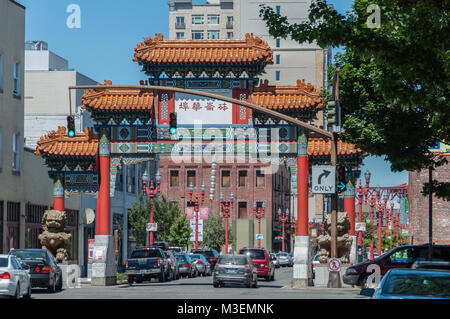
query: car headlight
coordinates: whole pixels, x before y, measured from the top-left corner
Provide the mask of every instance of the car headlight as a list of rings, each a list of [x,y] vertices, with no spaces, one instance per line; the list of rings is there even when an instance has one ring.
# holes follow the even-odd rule
[[[347,267],[346,274],[347,275],[354,275],[358,274],[358,272],[355,268],[351,267],[349,267],[348,269]]]

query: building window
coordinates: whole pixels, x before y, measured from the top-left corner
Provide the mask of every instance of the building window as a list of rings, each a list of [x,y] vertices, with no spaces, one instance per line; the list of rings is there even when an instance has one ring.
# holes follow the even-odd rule
[[[281,39],[280,41],[280,39],[276,39],[276,47],[279,48],[280,46]]]
[[[211,25],[218,25],[219,23],[219,15],[208,15],[208,24]]]
[[[185,27],[185,22],[184,17],[180,16],[178,17],[176,17],[176,26],[174,26],[178,29],[184,29]]]
[[[2,92],[3,88],[3,64],[2,55],[0,55],[0,93]]]
[[[226,28],[228,29],[232,29],[234,25],[234,17],[232,16],[228,16],[227,19]]]
[[[14,134],[13,135],[12,154],[12,170],[15,172],[19,172],[20,170],[20,134],[16,133]]]
[[[14,88],[13,92],[14,96],[20,96],[21,92],[20,94],[20,64],[19,62],[15,62],[14,65],[13,76],[14,84]]]
[[[244,219],[248,218],[247,206],[247,202],[239,202],[238,205],[238,218],[240,219]]]
[[[219,39],[219,31],[213,30],[215,31],[208,31],[208,39],[212,40],[217,39]]]
[[[276,81],[280,81],[280,71],[276,71]]]
[[[280,6],[276,6],[276,13],[279,14],[280,14],[281,11],[280,8],[281,10]]]
[[[227,39],[233,39],[234,37],[234,33],[232,32],[227,32]]]
[[[204,16],[202,15],[192,15],[192,24],[195,25],[203,25],[204,23]]]
[[[221,187],[223,188],[227,188],[231,187],[231,172],[229,170],[225,170],[221,172]]]
[[[176,38],[177,40],[181,40],[185,39],[184,32],[177,32],[176,34]]]
[[[240,170],[238,173],[238,187],[247,187],[247,176],[248,174],[246,170]]]
[[[263,171],[261,170],[256,170],[256,187],[259,188],[264,188],[265,186],[265,176]]]
[[[196,172],[194,170],[191,170],[187,171],[187,176],[186,180],[187,184],[185,185],[188,187],[192,184],[195,189],[196,185]]]
[[[192,34],[192,39],[195,40],[200,40],[204,39],[204,32],[202,31],[193,31]]]
[[[177,170],[171,170],[170,173],[170,187],[179,187],[179,171]]]
[[[276,55],[276,64],[280,64],[280,55]]]

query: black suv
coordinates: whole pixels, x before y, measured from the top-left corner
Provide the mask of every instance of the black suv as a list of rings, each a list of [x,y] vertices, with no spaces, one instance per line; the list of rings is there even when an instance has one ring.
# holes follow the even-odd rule
[[[213,270],[216,264],[219,254],[215,249],[209,249],[205,248],[203,249],[193,249],[192,248],[191,253],[196,254],[200,254],[204,256],[210,264],[211,266],[211,270]]]

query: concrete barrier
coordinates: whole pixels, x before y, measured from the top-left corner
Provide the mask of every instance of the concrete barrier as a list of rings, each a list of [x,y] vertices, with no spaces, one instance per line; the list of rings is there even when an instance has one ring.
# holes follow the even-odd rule
[[[327,287],[329,278],[329,274],[328,265],[326,264],[319,264],[321,265],[316,265],[315,269],[315,273],[314,286],[317,287]],[[343,275],[344,275],[347,268],[351,266],[351,265],[345,265],[341,266],[340,275],[341,282],[342,286],[342,288],[352,288],[352,286],[350,285],[344,284],[343,279],[342,281]]]

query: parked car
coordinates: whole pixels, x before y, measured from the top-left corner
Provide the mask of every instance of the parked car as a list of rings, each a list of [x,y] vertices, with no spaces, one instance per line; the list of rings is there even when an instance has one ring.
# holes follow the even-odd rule
[[[202,254],[190,254],[191,259],[193,259],[196,265],[197,269],[199,273],[200,274],[204,276],[208,276],[212,275],[212,269],[211,265],[207,260]]]
[[[169,250],[168,251],[164,251],[168,260],[170,268],[170,275],[169,279],[171,280],[176,279],[177,281],[180,277],[178,261],[177,260],[173,253]]]
[[[32,287],[45,288],[50,292],[53,293],[62,289],[62,269],[59,267],[55,258],[47,249],[14,249],[9,254],[17,258],[20,263],[26,267],[29,267]]]
[[[281,268],[280,263],[278,259],[277,254],[271,253],[270,255],[272,260],[273,260],[275,267],[276,268],[280,268],[280,266]]]
[[[188,277],[191,278],[196,277],[200,274],[199,273],[194,260],[192,260],[190,256],[187,254],[178,254],[180,255],[175,255],[178,261],[180,275],[184,277]]]
[[[219,253],[214,249],[211,249],[203,248],[201,249],[193,249],[192,248],[191,253],[196,254],[202,254],[207,260],[210,264],[212,269],[214,268],[218,257],[219,257]]]
[[[376,289],[370,288],[365,288],[359,294],[371,297],[374,299],[450,299],[450,272],[443,270],[434,270],[428,269],[424,270],[420,269],[391,269],[386,274]]]
[[[18,299],[21,297],[27,299],[31,298],[31,277],[29,272],[30,268],[28,266],[22,265],[20,263],[15,256],[9,255],[0,255],[0,296],[8,296],[14,299]]]
[[[258,277],[264,277],[267,281],[271,281],[275,280],[275,266],[274,262],[270,256],[269,252],[264,248],[243,248],[239,250],[238,254],[245,255],[249,256],[252,260],[253,264],[256,266],[258,273]]]
[[[248,255],[224,255],[219,257],[214,269],[213,278],[213,286],[216,288],[220,286],[223,287],[225,283],[238,283],[245,284],[247,288],[257,288],[257,282],[258,272],[251,259]]]
[[[389,270],[397,268],[410,268],[415,261],[426,261],[428,254],[428,244],[423,245],[406,245],[397,247],[387,252],[375,259],[354,265],[348,268],[343,276],[343,281],[345,284],[352,285],[366,286],[366,281],[370,274],[366,271],[368,266],[374,264],[378,265],[380,268],[380,273],[383,277]],[[438,261],[450,261],[450,245],[433,245],[433,260]]]
[[[169,249],[174,255],[183,254],[184,252],[184,250],[180,247],[169,247]]]
[[[276,254],[280,264],[280,266],[287,267],[285,266],[292,267],[293,265],[293,260],[288,253],[283,252],[279,252],[281,253]]]
[[[154,277],[158,278],[161,283],[167,281],[170,276],[170,269],[169,262],[164,252],[160,248],[152,247],[141,247],[133,251],[130,257],[126,262],[126,269],[125,273],[127,274],[129,284],[133,284],[133,282],[140,283],[145,280],[149,281]]]
[[[438,269],[450,271],[450,262],[446,261],[415,261],[411,267],[411,269],[431,269],[438,270]]]

